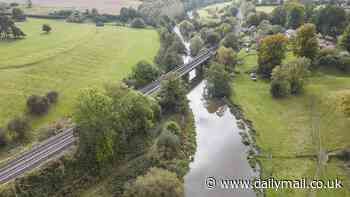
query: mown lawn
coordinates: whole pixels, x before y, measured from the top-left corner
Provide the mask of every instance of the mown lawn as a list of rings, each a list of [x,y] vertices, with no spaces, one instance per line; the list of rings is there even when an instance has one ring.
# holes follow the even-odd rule
[[[260,79],[256,82],[249,79],[249,75],[243,73],[257,65],[257,57],[254,53],[248,56],[242,51],[239,56],[244,57],[244,64],[237,67],[241,74],[237,75],[232,85],[234,92],[231,99],[242,107],[247,119],[251,120],[257,132],[256,140],[258,145],[262,150],[262,154],[264,159],[260,158],[262,165],[263,177],[271,175],[275,178],[282,178],[286,179],[307,177],[312,178],[316,174],[317,164],[316,159],[308,158],[296,158],[296,156],[317,155],[320,147],[325,151],[330,151],[349,147],[350,143],[350,119],[346,117],[335,109],[335,94],[339,91],[350,88],[350,75],[346,75],[331,71],[318,71],[313,74],[305,88],[305,92],[299,96],[292,96],[285,99],[281,99],[277,100],[272,98],[269,92],[269,82]],[[318,176],[326,179],[338,177],[342,179],[347,183],[349,179],[340,161],[332,160],[326,165],[321,167],[319,171]],[[280,191],[268,190],[268,196],[291,196],[296,197],[309,195],[310,191],[294,190],[286,190]],[[319,190],[316,196],[337,196],[341,197],[350,196],[349,186],[345,184],[345,189],[335,191],[329,190]],[[312,131],[312,125],[319,125],[320,129],[319,135]],[[311,121],[312,117],[318,119],[318,115],[310,115],[312,114],[320,114],[320,121]],[[293,54],[288,54],[288,60],[293,58]]]
[[[38,94],[42,95],[51,90],[59,91],[59,99],[57,104],[51,107],[49,114],[39,118],[33,118],[32,124],[34,128],[55,120],[60,117],[70,115],[77,95],[80,89],[92,86],[101,86],[106,82],[119,81],[129,73],[133,65],[142,60],[149,60],[151,63],[159,48],[159,36],[155,30],[145,29],[135,29],[112,26],[107,26],[100,28],[96,28],[95,25],[85,24],[72,24],[61,21],[34,19],[30,19],[26,22],[18,24],[27,35],[25,39],[16,41],[4,42],[0,42],[0,94],[0,126],[3,125],[10,119],[25,112],[25,106],[26,98],[33,94]],[[53,29],[52,33],[46,34],[42,33],[41,28],[41,24],[49,24]]]

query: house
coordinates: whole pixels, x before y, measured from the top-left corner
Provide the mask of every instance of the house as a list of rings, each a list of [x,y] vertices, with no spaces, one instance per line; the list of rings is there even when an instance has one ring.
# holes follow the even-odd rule
[[[285,35],[289,38],[290,38],[296,35],[296,30],[292,29],[288,29],[287,31],[286,29]]]

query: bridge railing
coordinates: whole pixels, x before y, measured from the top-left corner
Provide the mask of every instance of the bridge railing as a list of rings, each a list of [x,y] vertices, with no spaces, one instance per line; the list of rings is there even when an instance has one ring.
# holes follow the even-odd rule
[[[193,58],[193,60],[186,64],[179,66],[165,74],[161,76],[156,80],[147,85],[139,90],[141,92],[147,95],[149,95],[156,91],[159,87],[162,80],[173,74],[178,75],[176,76],[180,77],[192,70],[192,69],[205,61],[210,58],[213,54],[212,48],[208,49],[202,49],[197,56]]]

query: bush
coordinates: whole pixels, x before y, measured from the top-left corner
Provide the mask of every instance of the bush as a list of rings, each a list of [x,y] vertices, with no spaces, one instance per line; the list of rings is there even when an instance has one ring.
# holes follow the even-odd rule
[[[134,19],[133,19],[130,25],[132,26],[130,27],[137,28],[142,28],[146,27],[146,25],[143,19],[141,18],[136,18]]]
[[[350,91],[344,91],[339,93],[338,93],[337,98],[338,102],[337,100],[337,108],[347,116],[350,116]]]
[[[58,99],[59,94],[57,93],[59,92],[53,91],[49,91],[46,95],[47,100],[48,98],[49,103],[56,103]]]
[[[180,146],[180,141],[179,137],[167,130],[164,130],[159,137],[158,141],[157,142],[158,152],[161,159],[165,159],[168,160],[172,159],[176,156]]]
[[[42,27],[42,31],[45,31],[47,33],[51,32],[52,29],[50,25],[46,24],[43,24]]]
[[[6,130],[4,128],[0,128],[0,147],[3,146],[5,146],[7,143],[5,137]]]
[[[127,186],[123,197],[162,197],[166,196],[169,197],[181,197],[184,195],[183,186],[182,182],[178,178],[176,174],[162,169],[155,168],[151,168],[149,172],[144,176],[139,176],[133,184]]]
[[[22,117],[16,117],[10,121],[7,126],[8,131],[12,131],[15,132],[16,135],[20,141],[26,141],[30,139],[30,130],[29,121],[26,119]]]
[[[270,91],[271,95],[275,98],[283,98],[289,96],[291,91],[291,87],[290,83],[286,80],[273,80],[271,83]]]
[[[168,121],[165,125],[165,129],[169,131],[173,134],[179,136],[181,133],[181,129],[179,125],[174,121]]]
[[[29,111],[30,114],[37,115],[41,115],[47,113],[49,108],[49,100],[45,97],[40,96],[36,95],[31,95],[27,100],[27,107]]]
[[[316,61],[317,65],[322,66],[324,66],[332,68],[332,67],[337,69],[343,72],[350,72],[350,56],[347,54],[342,53],[338,51],[335,49],[322,49],[319,54]]]

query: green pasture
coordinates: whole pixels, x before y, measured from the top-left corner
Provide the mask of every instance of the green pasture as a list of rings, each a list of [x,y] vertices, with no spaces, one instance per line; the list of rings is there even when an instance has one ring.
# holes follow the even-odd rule
[[[74,24],[61,21],[38,19],[30,19],[26,22],[18,24],[27,35],[25,39],[13,41],[0,41],[0,48],[0,100],[0,126],[5,124],[9,120],[15,116],[25,113],[26,108],[25,106],[26,98],[33,94],[45,95],[49,90],[54,90],[59,92],[59,99],[57,104],[51,107],[48,115],[41,117],[32,117],[33,126],[36,128],[44,123],[49,123],[61,117],[70,115],[77,95],[81,89],[91,86],[102,86],[105,82],[119,81],[131,71],[132,66],[141,60],[146,60],[152,62],[159,48],[159,38],[156,30],[144,29],[136,29],[112,26],[107,26],[98,28],[91,24]],[[46,34],[41,31],[42,24],[49,24],[53,29],[52,33]]]

